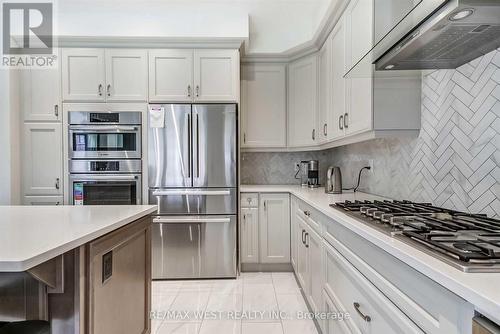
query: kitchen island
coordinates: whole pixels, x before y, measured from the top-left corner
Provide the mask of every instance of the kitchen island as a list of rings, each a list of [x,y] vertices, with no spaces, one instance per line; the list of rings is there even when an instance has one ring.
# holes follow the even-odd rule
[[[51,323],[52,333],[149,333],[149,320],[151,277],[150,214],[156,210],[156,206],[144,205],[124,206],[71,206],[49,207],[9,206],[0,207],[0,309],[0,321],[45,320]]]

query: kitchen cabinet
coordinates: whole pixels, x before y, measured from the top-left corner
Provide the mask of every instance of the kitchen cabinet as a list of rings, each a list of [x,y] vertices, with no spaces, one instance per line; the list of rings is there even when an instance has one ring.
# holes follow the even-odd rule
[[[297,243],[296,274],[298,280],[303,290],[306,290],[310,283],[309,277],[308,260],[308,254],[305,241],[305,234],[308,230],[306,221],[299,215],[296,215],[297,221],[297,225],[296,236]]]
[[[286,66],[282,64],[252,64],[241,66],[241,130],[242,134],[241,143],[241,148],[276,147],[286,147]]]
[[[113,49],[68,48],[62,50],[62,82],[63,100],[71,102],[108,102],[147,101],[147,51],[143,50]]]
[[[60,91],[60,72],[55,69],[27,69],[22,71],[22,101],[23,117],[25,122],[60,122],[62,113]]]
[[[322,324],[323,328],[323,334],[340,334],[338,333],[347,334],[357,334],[362,332],[352,331],[347,324],[350,320],[346,318],[341,320],[331,317],[325,319]],[[326,314],[339,314],[342,312],[333,302],[324,289],[323,292],[323,309]]]
[[[259,219],[258,198],[258,194],[242,194],[241,199],[240,236],[240,255],[241,263],[259,263]]]
[[[148,59],[146,50],[134,49],[127,50],[125,49],[105,49],[106,80],[106,101],[111,102],[141,101],[147,101],[148,97]]]
[[[241,226],[241,263],[259,263],[259,231],[258,208],[241,208],[242,223]]]
[[[161,49],[159,50],[150,50],[149,57],[149,101],[154,102],[238,102],[240,86],[239,69],[239,50],[223,50]]]
[[[291,230],[290,234],[291,240],[291,263],[294,270],[295,271],[297,271],[297,251],[299,246],[298,239],[299,241],[298,234],[299,227],[298,224],[298,219],[295,213],[297,209],[297,202],[296,200],[292,198],[291,202],[291,206],[290,210],[291,214],[290,219]]]
[[[314,146],[317,142],[317,99],[318,95],[317,86],[317,55],[315,54],[292,62],[289,66],[288,89],[288,145],[291,147],[303,147]]]
[[[23,205],[48,206],[52,206],[63,205],[63,196],[24,196],[23,201]]]
[[[329,127],[329,134],[328,138],[333,140],[341,138],[345,135],[344,120],[344,116],[346,112],[346,79],[343,77],[346,70],[345,39],[345,20],[341,18],[333,30],[330,36],[332,53],[331,70],[332,89],[331,124]]]
[[[211,102],[239,102],[240,81],[239,70],[240,66],[239,61],[239,50],[194,50],[194,94],[196,101]]]
[[[106,97],[104,92],[105,86],[105,70],[104,49],[69,48],[62,50],[62,95],[64,101],[100,102],[104,102]]]
[[[57,123],[25,123],[22,134],[23,150],[23,191],[24,195],[62,195],[62,163],[62,137],[61,124]]]
[[[193,101],[193,94],[194,90],[193,83],[193,50],[175,49],[165,49],[161,50],[149,50],[149,100],[152,102],[189,102]]]
[[[333,126],[332,105],[332,90],[333,86],[332,73],[332,68],[333,64],[332,59],[332,39],[329,37],[324,44],[318,53],[318,80],[319,78],[318,87],[319,91],[318,108],[318,115],[319,119],[318,130],[318,143],[324,143],[330,138],[328,132],[334,130],[330,128]]]
[[[290,213],[289,194],[260,194],[259,217],[260,243],[260,263],[290,263]]]

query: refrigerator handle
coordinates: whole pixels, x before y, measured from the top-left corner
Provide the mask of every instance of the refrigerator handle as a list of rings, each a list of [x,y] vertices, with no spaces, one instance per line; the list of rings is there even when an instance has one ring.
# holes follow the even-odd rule
[[[197,153],[197,178],[201,177],[200,176],[200,152],[199,145],[200,147],[199,134],[199,116],[197,112],[196,114],[196,139],[197,145],[196,143]]]
[[[192,146],[192,130],[191,117],[190,113],[187,114],[188,118],[188,125],[187,123],[188,131],[188,170],[187,174],[188,178],[191,178],[191,172],[192,160],[191,156]]]

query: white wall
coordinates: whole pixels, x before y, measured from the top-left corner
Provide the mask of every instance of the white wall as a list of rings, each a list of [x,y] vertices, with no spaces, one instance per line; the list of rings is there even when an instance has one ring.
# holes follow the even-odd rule
[[[63,36],[117,36],[192,37],[249,38],[249,43],[246,47],[246,53],[266,53],[281,52],[307,41],[312,38],[328,5],[329,0],[268,0],[264,1],[254,0],[187,0],[183,1],[167,0],[162,1],[104,0],[66,0],[58,2],[58,23],[57,34]]]

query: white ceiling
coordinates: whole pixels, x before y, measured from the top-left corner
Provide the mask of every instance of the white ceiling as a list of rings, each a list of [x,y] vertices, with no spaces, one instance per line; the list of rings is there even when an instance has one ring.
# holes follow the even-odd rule
[[[58,27],[60,35],[101,36],[117,36],[209,37],[210,33],[216,37],[248,37],[247,54],[258,53],[280,53],[310,40],[316,31],[332,0],[148,0],[144,1],[132,0],[58,0]]]

